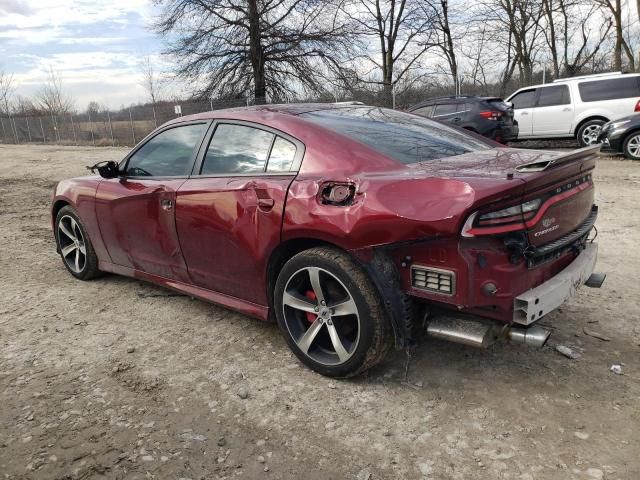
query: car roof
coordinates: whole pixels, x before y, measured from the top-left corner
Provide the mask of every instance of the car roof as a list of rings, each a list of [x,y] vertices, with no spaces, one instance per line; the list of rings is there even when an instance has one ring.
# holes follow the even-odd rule
[[[451,102],[459,102],[470,101],[468,100],[479,102],[484,101],[499,100],[503,100],[499,97],[487,96],[440,96],[430,98],[413,105],[414,106],[409,107],[408,111],[412,111],[418,108],[433,104],[437,104]]]

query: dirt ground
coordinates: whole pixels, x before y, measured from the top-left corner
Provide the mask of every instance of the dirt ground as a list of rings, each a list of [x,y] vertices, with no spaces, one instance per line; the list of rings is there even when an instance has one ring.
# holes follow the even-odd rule
[[[109,275],[85,284],[70,277],[57,256],[49,223],[49,202],[55,181],[86,173],[84,166],[100,160],[120,160],[125,149],[41,146],[0,146],[0,479],[62,479],[113,478],[202,479],[233,478],[284,479],[636,479],[640,478],[640,195],[640,163],[603,156],[596,171],[600,256],[597,268],[609,274],[602,290],[583,288],[577,297],[542,321],[555,332],[542,351],[501,343],[485,351],[435,340],[426,340],[410,355],[393,351],[384,363],[353,381],[332,381],[303,368],[287,348],[277,327],[131,279]],[[555,351],[556,345],[568,346],[581,355],[572,361]],[[622,363],[623,376],[609,372],[611,364]],[[585,334],[585,330],[607,336],[608,342]]]

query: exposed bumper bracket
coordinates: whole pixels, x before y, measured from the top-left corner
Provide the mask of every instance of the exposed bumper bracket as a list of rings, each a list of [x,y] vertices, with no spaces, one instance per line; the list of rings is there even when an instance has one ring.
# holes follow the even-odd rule
[[[587,243],[584,250],[562,271],[537,287],[525,292],[514,299],[514,311],[513,322],[522,325],[529,325],[557,308],[576,293],[577,289],[588,281],[593,273],[597,257],[597,243]]]

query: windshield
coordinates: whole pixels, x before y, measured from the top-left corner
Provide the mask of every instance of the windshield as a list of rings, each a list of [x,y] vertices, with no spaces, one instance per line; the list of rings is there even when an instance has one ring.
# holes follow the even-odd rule
[[[353,107],[309,112],[302,114],[304,118],[368,146],[404,164],[410,164],[459,155],[473,151],[490,149],[487,144],[464,133],[439,123],[418,116],[379,107]]]

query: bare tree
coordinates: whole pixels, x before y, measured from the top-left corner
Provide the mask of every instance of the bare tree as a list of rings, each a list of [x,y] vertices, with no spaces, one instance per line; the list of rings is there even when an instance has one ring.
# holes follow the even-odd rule
[[[15,91],[13,80],[13,75],[0,70],[0,114],[9,114],[11,110],[12,99],[14,95]]]
[[[614,29],[615,33],[615,43],[613,55],[614,57],[614,69],[620,72],[623,68],[623,62],[622,55],[624,51],[630,69],[635,70],[635,61],[633,53],[629,44],[624,35],[625,25],[623,14],[623,7],[622,0],[592,0],[597,4],[601,6],[604,11],[611,14],[613,18]]]
[[[272,99],[288,98],[301,90],[322,91],[325,72],[340,70],[342,61],[355,40],[349,29],[331,3],[318,0],[154,0],[163,10],[156,23],[156,31],[168,40],[167,52],[177,58],[179,75],[200,85],[197,93],[206,96],[216,95],[225,96],[241,95],[253,89],[256,102],[264,102],[268,96]]]
[[[454,24],[452,19],[458,12],[454,11],[450,0],[427,0],[425,7],[425,16],[432,19],[434,36],[432,40],[437,52],[443,56],[447,63],[448,71],[453,81],[454,85],[458,85],[459,79],[459,70],[456,49],[460,47],[462,42],[462,37],[454,32]]]
[[[350,16],[357,25],[358,33],[375,40],[379,47],[362,55],[361,60],[364,59],[369,65],[364,77],[374,78],[366,82],[381,84],[387,101],[391,99],[393,85],[402,80],[404,76],[420,70],[424,54],[434,45],[431,38],[432,28],[432,17],[425,14],[424,6],[420,0],[355,0],[346,5]]]
[[[545,37],[551,53],[555,78],[559,78],[562,72],[569,76],[575,75],[581,72],[585,66],[591,63],[601,49],[612,28],[612,20],[607,18],[600,24],[598,32],[594,32],[590,25],[589,19],[598,14],[598,5],[592,3],[588,0],[543,0],[543,6],[546,22]]]
[[[70,112],[73,108],[74,104],[73,99],[64,92],[62,80],[58,72],[50,67],[45,85],[42,88],[36,95],[36,99],[41,109],[51,115],[58,115]]]
[[[141,84],[146,91],[149,99],[154,106],[159,101],[162,88],[162,81],[150,57],[146,56],[143,60],[140,66],[140,70],[142,77]]]

